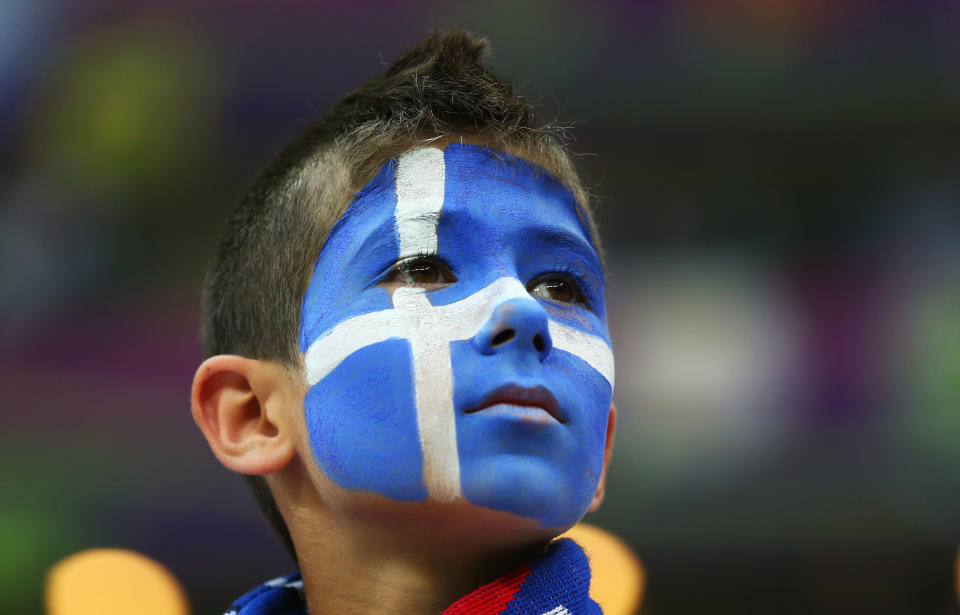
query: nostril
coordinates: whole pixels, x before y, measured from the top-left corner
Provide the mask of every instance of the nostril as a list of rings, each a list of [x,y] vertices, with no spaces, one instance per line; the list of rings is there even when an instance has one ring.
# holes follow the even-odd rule
[[[495,347],[503,344],[509,341],[514,338],[515,334],[514,330],[510,329],[505,329],[507,330],[502,331],[495,336],[491,342],[491,345]]]
[[[544,339],[541,334],[536,334],[533,339],[533,345],[537,351],[542,353],[546,348],[546,344]]]

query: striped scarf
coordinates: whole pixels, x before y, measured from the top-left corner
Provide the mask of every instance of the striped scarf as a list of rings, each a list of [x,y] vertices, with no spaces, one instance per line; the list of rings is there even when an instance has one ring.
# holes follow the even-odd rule
[[[582,549],[570,539],[559,539],[550,544],[546,552],[535,561],[466,595],[445,610],[443,615],[601,615],[600,607],[589,597],[590,571],[588,561]],[[300,573],[296,572],[267,582],[238,599],[224,615],[303,615],[307,613]]]

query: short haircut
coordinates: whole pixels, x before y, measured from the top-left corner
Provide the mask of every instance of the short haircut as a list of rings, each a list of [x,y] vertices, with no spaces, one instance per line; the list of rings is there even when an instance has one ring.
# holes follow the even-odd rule
[[[574,166],[565,128],[553,122],[535,124],[532,105],[480,65],[489,50],[486,41],[461,30],[433,32],[425,41],[401,54],[384,72],[335,102],[320,118],[271,161],[230,215],[205,280],[203,314],[203,356],[231,354],[278,362],[302,374],[302,357],[298,345],[302,302],[313,267],[330,230],[347,209],[357,191],[370,181],[383,163],[413,147],[441,139],[460,138],[525,158],[550,171],[576,198],[582,209],[580,215],[599,251],[600,245],[591,211],[591,201]],[[293,542],[264,478],[250,475],[247,480],[262,511],[295,560]]]

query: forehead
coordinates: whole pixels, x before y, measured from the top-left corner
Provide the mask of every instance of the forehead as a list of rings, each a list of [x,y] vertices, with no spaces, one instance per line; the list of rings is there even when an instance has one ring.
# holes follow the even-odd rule
[[[436,154],[425,163],[403,166],[395,158],[382,166],[375,177],[361,190],[331,231],[324,252],[333,245],[342,254],[351,253],[363,243],[389,238],[398,242],[397,258],[410,256],[400,243],[402,231],[401,209],[405,216],[430,215],[429,211],[417,211],[418,207],[430,209],[422,203],[410,205],[411,193],[414,201],[435,198],[440,225],[447,229],[473,226],[478,230],[484,227],[497,231],[509,231],[511,227],[525,226],[556,230],[579,236],[596,255],[598,250],[588,222],[588,215],[572,193],[546,169],[518,156],[483,146],[467,144],[450,144],[443,151],[422,149]],[[406,200],[397,201],[399,193],[407,193]],[[448,241],[447,248],[455,242]]]
[[[547,170],[525,159],[493,149],[470,145],[452,144],[444,151],[445,177],[445,194],[444,209],[454,216],[468,212],[477,217],[499,217],[506,224],[514,220],[564,223],[573,222],[571,230],[580,233],[593,244],[588,228],[586,215],[573,195]]]

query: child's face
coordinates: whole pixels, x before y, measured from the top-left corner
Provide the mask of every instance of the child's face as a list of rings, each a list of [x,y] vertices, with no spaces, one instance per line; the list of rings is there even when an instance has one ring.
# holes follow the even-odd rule
[[[472,145],[451,145],[444,149],[416,149],[385,165],[376,178],[361,191],[331,233],[319,257],[304,300],[300,341],[307,369],[306,424],[314,457],[324,475],[344,489],[370,491],[398,501],[451,500],[461,497],[473,504],[536,519],[546,528],[574,524],[589,507],[602,472],[614,369],[604,306],[604,277],[599,258],[577,213],[575,198],[543,170],[518,158]]]

